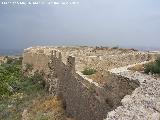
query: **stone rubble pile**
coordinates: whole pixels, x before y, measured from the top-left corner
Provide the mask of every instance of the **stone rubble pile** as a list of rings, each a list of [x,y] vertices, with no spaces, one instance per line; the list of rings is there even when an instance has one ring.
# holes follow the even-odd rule
[[[133,91],[132,95],[128,95],[123,98],[121,102],[122,102],[122,106],[121,106],[114,110],[108,113],[107,118],[104,120],[160,120],[160,79],[156,79],[151,75],[147,75],[142,73],[130,71],[126,69],[130,67],[131,66],[125,66],[127,67],[122,67],[117,69],[113,69],[109,71],[111,72],[128,78],[131,80],[135,80],[139,82],[140,83],[140,87],[136,88],[135,91]]]

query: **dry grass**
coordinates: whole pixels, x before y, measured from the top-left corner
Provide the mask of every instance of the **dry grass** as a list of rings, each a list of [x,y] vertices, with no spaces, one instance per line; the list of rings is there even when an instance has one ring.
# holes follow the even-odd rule
[[[89,78],[96,82],[100,84],[103,84],[107,82],[107,78],[109,78],[110,74],[108,72],[102,71],[97,71],[95,74],[87,76],[89,77],[87,78]]]
[[[134,71],[135,72],[136,71],[145,73],[145,65],[149,64],[153,64],[155,62],[150,62],[146,64],[136,65],[133,67],[128,68],[128,70]],[[160,79],[160,74],[152,74],[155,79]]]
[[[36,113],[38,111],[46,112],[51,111],[57,109],[55,110],[62,111],[61,103],[60,99],[59,101],[57,97],[49,98],[46,97],[45,99],[34,101],[32,106],[31,106],[30,110],[32,113]]]
[[[65,116],[65,112],[63,108],[61,100],[56,97],[46,97],[44,98],[39,100],[33,101],[33,104],[26,110],[28,111],[27,115],[24,120],[74,120],[70,118],[67,118],[66,114]]]
[[[128,70],[141,72],[144,72],[145,66],[147,64],[138,64],[133,67],[128,68]],[[146,63],[149,64],[154,63],[152,62],[148,62],[150,63]]]
[[[144,64],[138,64],[140,65],[136,65],[133,67],[128,68],[128,70],[136,71],[140,72],[144,71]]]
[[[103,76],[104,75],[99,72],[96,73],[88,76],[88,78],[89,78],[93,80],[98,83],[102,83]]]

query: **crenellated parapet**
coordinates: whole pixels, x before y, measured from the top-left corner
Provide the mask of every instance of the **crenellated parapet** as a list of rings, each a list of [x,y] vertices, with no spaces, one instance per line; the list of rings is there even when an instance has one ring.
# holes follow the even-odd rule
[[[48,66],[50,70],[50,74],[48,83],[49,85],[49,92],[53,94],[53,95],[57,95],[59,88],[59,78],[58,73],[60,70],[58,69],[61,69],[62,57],[61,52],[55,50],[51,50],[50,55],[50,59],[48,65]]]
[[[52,80],[53,78],[57,78],[56,67],[56,52],[55,50],[53,55],[53,51],[52,49],[50,59],[48,65],[48,66],[50,70]]]
[[[57,71],[60,67],[62,65],[60,65],[62,62],[62,57],[61,52],[55,50],[51,50],[50,54],[50,58],[49,61],[48,66],[52,74],[52,78],[57,78],[57,72],[59,71]]]

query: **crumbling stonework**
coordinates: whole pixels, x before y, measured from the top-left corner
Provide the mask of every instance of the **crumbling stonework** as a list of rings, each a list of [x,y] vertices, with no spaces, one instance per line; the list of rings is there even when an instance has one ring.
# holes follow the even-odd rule
[[[68,115],[73,117],[78,120],[101,120],[107,118],[107,113],[115,109],[119,106],[123,105],[122,99],[127,95],[131,95],[134,90],[139,87],[141,82],[138,80],[133,80],[125,76],[113,73],[107,73],[108,69],[117,67],[124,66],[135,63],[141,62],[152,59],[156,59],[157,55],[134,51],[128,50],[130,51],[112,50],[108,49],[105,53],[104,50],[97,50],[93,48],[84,47],[80,48],[73,47],[69,48],[65,47],[39,47],[35,48],[29,48],[24,51],[23,58],[23,65],[28,64],[33,64],[33,71],[39,70],[43,70],[45,74],[46,81],[49,85],[49,91],[54,95],[60,96],[63,101],[65,110]],[[107,81],[103,84],[99,84],[83,75],[79,71],[86,66],[91,66],[96,69],[106,71],[103,78]]]
[[[63,98],[66,108],[66,112],[71,116],[76,118],[78,120],[101,120],[106,117],[107,113],[120,105],[121,105],[121,99],[127,94],[131,94],[134,89],[138,86],[137,84],[133,82],[127,81],[127,79],[122,77],[117,82],[116,80],[110,83],[112,84],[108,85],[108,87],[98,86],[97,86],[93,83],[91,83],[86,79],[76,72],[75,75],[74,75],[67,73],[65,74],[67,74],[63,82],[63,86],[62,90]],[[118,87],[116,86],[120,86],[120,82],[121,84],[122,82],[121,87]],[[113,86],[113,89],[109,89],[112,88]],[[114,79],[112,80],[116,79],[112,77]],[[123,83],[125,81],[126,83]],[[115,84],[115,88],[114,86]]]
[[[53,49],[51,52],[51,56],[50,60],[48,64],[48,66],[50,70],[50,74],[48,84],[49,82],[49,92],[53,94],[53,95],[57,95],[56,94],[58,90],[57,91],[58,87],[58,77],[56,71],[56,64],[59,64],[57,63],[58,61],[58,60],[56,56],[56,52],[55,50],[53,55]]]
[[[113,49],[99,50],[93,47],[53,47],[49,46],[51,47],[32,47],[24,50],[24,55],[25,59],[24,62],[26,62],[34,64],[34,68],[37,69],[42,69],[46,71],[51,49],[52,50],[57,50],[61,52],[61,55],[63,63],[66,63],[68,56],[73,56],[76,58],[75,61],[75,67],[76,71],[81,71],[86,67],[91,67],[97,69],[107,70],[119,67],[126,66],[132,64],[138,63],[156,58],[158,54],[157,53],[145,52],[129,50],[117,49]]]

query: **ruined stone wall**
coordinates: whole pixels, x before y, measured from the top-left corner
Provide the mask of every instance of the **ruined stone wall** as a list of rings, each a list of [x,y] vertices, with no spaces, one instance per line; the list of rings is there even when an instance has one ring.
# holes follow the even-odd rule
[[[82,80],[83,81],[84,79],[80,77],[81,78],[77,79],[72,75],[70,74],[65,80],[62,85],[63,87],[62,92],[64,103],[66,107],[66,111],[68,115],[73,117],[77,120],[100,120],[104,118],[105,118],[107,112],[111,109],[109,105],[102,102],[102,103],[97,99],[95,93],[94,88],[88,87],[80,81]]]
[[[26,65],[27,64],[29,64],[33,66],[33,71],[39,70],[40,72],[42,70],[46,73],[50,72],[49,71],[48,65],[49,59],[49,55],[43,53],[43,51],[39,52],[25,51],[24,51],[23,56],[23,60],[22,63],[24,68]]]
[[[106,81],[104,85],[103,83],[103,87],[105,91],[105,95],[106,97],[105,99],[107,103],[111,106],[112,106],[113,109],[117,108],[116,107],[121,105],[121,101],[124,97],[124,96],[132,94],[132,93],[136,88],[140,86],[140,83],[137,81],[135,80],[134,82],[133,80],[123,76],[114,74],[113,73],[109,73],[109,74],[106,78],[104,76],[104,79],[106,79]]]
[[[109,55],[111,54],[107,55],[108,54],[101,56],[92,56],[80,57],[76,57],[76,66],[77,70],[78,70],[82,71],[86,66],[89,67],[101,70],[107,70],[112,69],[118,67],[126,66],[132,64],[138,63],[150,60],[153,60],[159,56],[159,54],[144,53],[140,53],[134,52],[136,53],[122,54],[117,54]]]
[[[75,67],[77,71],[82,71],[84,68],[89,67],[106,70],[112,69],[116,67],[120,67],[125,66],[131,64],[142,62],[148,60],[155,59],[157,54],[157,53],[142,52],[138,51],[115,49],[98,50],[92,47],[55,47],[49,46],[51,47],[38,47],[30,48],[26,49],[24,55],[26,60],[23,61],[28,62],[30,62],[34,64],[34,68],[40,69],[46,67],[46,66],[48,59],[49,54],[50,56],[50,51],[55,49],[61,52],[62,54],[62,60],[64,64],[67,60],[68,56],[76,56]],[[30,60],[30,57],[32,57],[35,59]],[[36,63],[38,60],[39,58],[39,62],[37,63]],[[41,64],[40,62],[41,60]]]
[[[138,85],[132,81],[132,82],[127,79],[127,78],[119,76],[112,75],[110,78],[105,78],[108,80],[106,84],[102,85],[99,85],[91,82],[83,76],[82,75],[77,73],[75,67],[76,61],[75,63],[75,58],[70,56],[68,57],[66,63],[62,62],[61,57],[57,56],[58,52],[53,54],[56,56],[52,59],[56,61],[54,65],[56,74],[56,76],[48,81],[47,82],[52,85],[55,81],[56,80],[58,85],[56,89],[58,90],[57,93],[62,99],[64,104],[64,108],[66,109],[66,113],[70,116],[71,116],[78,120],[101,120],[106,117],[107,113],[112,110],[119,106],[121,103],[121,99],[127,94],[131,94],[132,92]],[[24,52],[23,59],[23,65],[28,64],[32,64],[35,71],[36,70],[43,70],[45,74],[50,75],[51,72],[48,66],[48,64],[50,60],[51,55],[49,54],[45,54],[44,51],[40,50],[39,53],[37,52],[28,51]],[[56,90],[54,89],[50,88],[52,89],[50,90]],[[54,85],[53,88],[55,87]]]
[[[110,83],[103,87],[101,86],[96,86],[92,84],[87,83],[86,79],[85,79],[81,76],[77,74],[76,73],[76,77],[71,74],[69,74],[64,80],[62,83],[63,83],[63,91],[62,89],[63,98],[66,109],[67,114],[71,116],[76,118],[78,120],[100,120],[104,119],[109,111],[111,111],[121,105],[121,99],[126,95],[131,94],[134,89],[139,86],[137,84],[130,81],[128,81],[128,79],[119,76],[118,79],[113,77]]]

